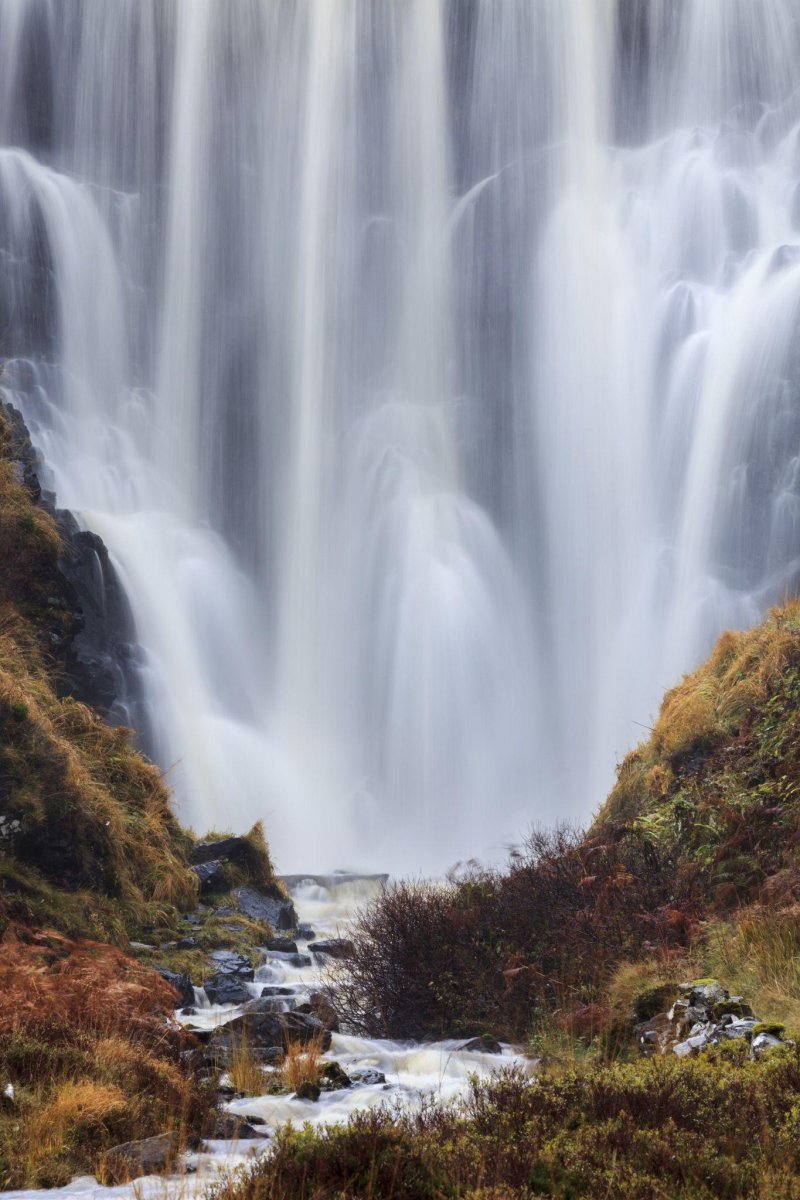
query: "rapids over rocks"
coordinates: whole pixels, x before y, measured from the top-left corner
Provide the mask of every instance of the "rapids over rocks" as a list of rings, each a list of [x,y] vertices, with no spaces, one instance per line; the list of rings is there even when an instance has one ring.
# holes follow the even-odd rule
[[[664,689],[702,656],[721,627],[748,624],[796,583],[800,564],[800,24],[796,0],[226,0],[4,0],[0,6],[0,324],[4,395],[23,410],[59,501],[105,540],[129,598],[141,647],[139,733],[174,785],[181,816],[197,827],[264,820],[282,869],[328,869],[333,862],[437,872],[465,854],[493,855],[533,817],[587,816]]]
[[[316,1101],[301,1099],[292,1094],[235,1097],[223,1104],[223,1114],[253,1121],[253,1128],[264,1137],[205,1141],[199,1151],[185,1154],[183,1164],[190,1173],[168,1177],[151,1175],[125,1185],[101,1186],[91,1177],[78,1178],[62,1189],[3,1192],[4,1200],[182,1200],[204,1194],[219,1175],[244,1165],[269,1148],[269,1140],[278,1125],[291,1120],[297,1125],[344,1122],[355,1110],[382,1104],[418,1105],[427,1097],[447,1101],[465,1093],[470,1075],[485,1075],[512,1064],[529,1071],[531,1064],[509,1046],[503,1047],[502,1055],[464,1049],[464,1040],[424,1044],[373,1040],[336,1033],[323,1060],[338,1062],[352,1080],[351,1087],[323,1092]],[[321,879],[297,877],[291,891],[300,927],[312,928],[314,941],[324,945],[324,939],[345,935],[355,912],[379,892],[379,881],[343,875],[341,883],[335,875]],[[303,965],[295,965],[296,955],[264,951],[262,965],[256,969],[254,982],[248,985],[253,998],[260,997],[265,987],[281,990],[274,1003],[288,1013],[327,979],[325,972],[330,958],[308,952],[305,939],[297,943]],[[204,1031],[218,1029],[241,1014],[242,1006],[211,1005],[200,990],[196,1009],[187,1015],[175,1014],[188,1028]]]

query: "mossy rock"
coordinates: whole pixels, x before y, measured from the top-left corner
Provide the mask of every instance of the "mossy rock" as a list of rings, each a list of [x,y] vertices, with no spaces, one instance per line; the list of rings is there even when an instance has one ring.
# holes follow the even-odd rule
[[[777,1038],[782,1038],[785,1032],[785,1025],[781,1023],[771,1022],[759,1022],[753,1027],[752,1034],[753,1038],[761,1034],[767,1034]]]
[[[730,999],[728,1000],[719,1002],[714,1005],[712,1010],[712,1014],[715,1020],[719,1020],[726,1015],[730,1015],[739,1018],[749,1018],[753,1016],[753,1011],[750,1005],[743,1001]]]

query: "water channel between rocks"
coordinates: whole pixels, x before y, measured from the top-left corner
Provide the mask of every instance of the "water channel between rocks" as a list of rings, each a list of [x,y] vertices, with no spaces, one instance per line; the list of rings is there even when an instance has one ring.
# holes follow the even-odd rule
[[[66,1200],[71,1197],[89,1200],[160,1197],[164,1200],[200,1195],[219,1175],[246,1164],[268,1149],[275,1129],[284,1123],[320,1125],[345,1121],[354,1111],[388,1103],[414,1108],[430,1095],[446,1102],[465,1094],[471,1075],[489,1075],[502,1067],[529,1062],[510,1047],[504,1045],[502,1055],[463,1050],[464,1041],[447,1040],[430,1044],[371,1039],[335,1033],[324,1060],[338,1062],[348,1074],[384,1075],[385,1082],[355,1082],[348,1088],[322,1093],[317,1101],[301,1100],[292,1095],[235,1096],[223,1103],[223,1110],[242,1118],[250,1118],[265,1137],[238,1141],[207,1140],[200,1151],[188,1153],[184,1161],[190,1173],[167,1177],[150,1175],[123,1186],[103,1187],[90,1177],[82,1177],[59,1189],[0,1192],[5,1200]],[[300,927],[311,927],[316,941],[345,936],[357,910],[378,894],[381,884],[376,878],[293,877],[291,891]],[[260,997],[265,986],[291,990],[291,994],[275,997],[287,1010],[304,1001],[322,984],[328,958],[308,952],[309,939],[296,939],[298,955],[266,951],[249,987],[253,998]],[[205,1031],[219,1027],[242,1011],[241,1006],[209,1004],[200,990],[195,1013],[177,1016],[188,1028]],[[296,965],[298,957],[309,961],[310,965]]]

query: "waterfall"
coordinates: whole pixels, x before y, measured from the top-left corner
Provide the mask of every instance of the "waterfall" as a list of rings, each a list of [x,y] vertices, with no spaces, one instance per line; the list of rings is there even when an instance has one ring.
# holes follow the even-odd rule
[[[59,502],[104,539],[129,599],[141,648],[142,736],[173,787],[179,816],[196,827],[244,827],[261,817],[283,869],[441,870],[461,856],[495,857],[532,822],[588,817],[607,791],[617,758],[640,737],[664,690],[701,659],[723,627],[749,625],[800,581],[800,17],[794,0],[124,0],[0,0],[0,390],[23,411]]]

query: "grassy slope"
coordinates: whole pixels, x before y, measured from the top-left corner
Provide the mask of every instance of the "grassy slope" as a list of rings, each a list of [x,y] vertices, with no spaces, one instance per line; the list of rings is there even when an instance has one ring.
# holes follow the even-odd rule
[[[137,754],[126,731],[110,728],[84,705],[56,696],[57,666],[49,654],[48,630],[72,619],[57,599],[64,590],[57,563],[62,549],[55,521],[16,479],[9,457],[9,428],[0,413],[0,764],[0,812],[5,819],[0,834],[0,931],[9,924],[48,925],[67,933],[124,940],[126,931],[145,921],[154,922],[171,907],[185,908],[197,902],[197,881],[186,865],[190,841],[170,813],[168,793],[156,769]]]
[[[787,898],[800,881],[797,850],[800,839],[800,602],[794,601],[772,611],[761,625],[744,633],[724,633],[708,661],[666,695],[651,738],[626,757],[619,770],[617,784],[595,822],[594,834],[641,835],[657,849],[673,854],[682,869],[700,875],[707,899],[722,909],[745,900]]]

